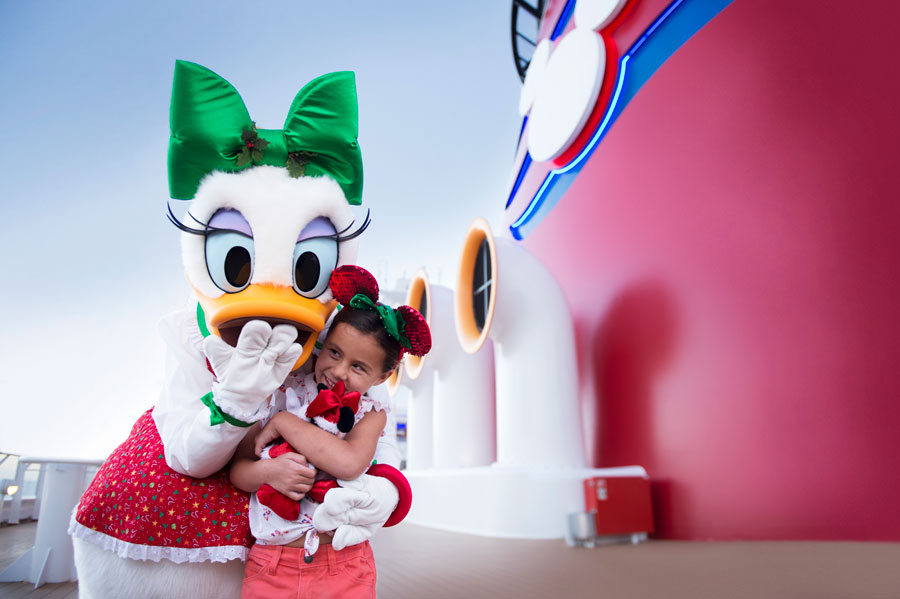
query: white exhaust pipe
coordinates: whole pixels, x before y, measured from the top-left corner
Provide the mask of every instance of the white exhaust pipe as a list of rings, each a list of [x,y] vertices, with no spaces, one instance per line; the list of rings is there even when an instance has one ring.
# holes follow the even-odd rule
[[[580,414],[577,367],[572,319],[563,293],[552,274],[524,248],[510,240],[494,238],[486,221],[478,218],[471,226],[464,245],[455,300],[457,332],[462,349],[470,353],[478,352],[489,338],[493,340],[496,371],[497,436],[497,460],[499,465],[513,466],[582,468],[587,465]]]
[[[434,372],[433,432],[433,465],[437,468],[453,468],[490,465],[496,460],[493,352],[489,345],[477,355],[469,355],[459,346],[455,332],[453,294],[449,288],[430,284],[424,271],[420,271],[411,282],[406,303],[421,312],[430,326],[433,344],[431,351],[425,357],[407,356],[406,361],[407,376],[416,378],[426,365]]]
[[[429,367],[422,368],[413,373],[405,362],[401,367],[403,372],[398,375],[393,387],[395,394],[397,388],[401,386],[406,387],[409,391],[409,398],[407,406],[406,441],[407,456],[406,461],[406,470],[424,469],[431,468],[434,463],[433,427],[434,413],[433,407],[434,383],[434,371]],[[405,356],[404,362],[408,361],[409,356]]]

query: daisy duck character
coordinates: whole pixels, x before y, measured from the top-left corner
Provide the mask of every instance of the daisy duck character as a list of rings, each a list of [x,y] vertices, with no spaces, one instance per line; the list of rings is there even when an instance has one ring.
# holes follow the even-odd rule
[[[199,64],[176,62],[170,115],[169,184],[172,198],[193,201],[182,219],[169,210],[169,218],[182,232],[182,252],[186,275],[198,301],[196,309],[167,316],[160,327],[169,352],[166,383],[157,404],[140,417],[125,442],[106,460],[74,511],[71,525],[81,597],[238,597],[249,545],[248,494],[231,485],[225,468],[250,426],[270,413],[270,397],[298,379],[287,375],[304,367],[336,303],[328,286],[333,269],[355,261],[359,237],[370,221],[357,223],[349,206],[361,204],[362,164],[357,139],[358,120],[354,74],[350,72],[329,73],[310,82],[295,97],[282,130],[257,129],[237,91],[228,82]],[[335,515],[334,528],[350,544],[364,540],[388,520],[401,521],[409,505],[409,486],[394,468],[388,485],[377,471],[343,494],[330,493],[323,504]],[[400,463],[390,421],[374,453],[381,471]],[[364,502],[367,510],[351,509]]]

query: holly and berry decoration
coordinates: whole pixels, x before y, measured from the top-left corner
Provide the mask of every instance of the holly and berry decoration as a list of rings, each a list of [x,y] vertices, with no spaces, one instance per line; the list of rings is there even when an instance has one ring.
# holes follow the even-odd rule
[[[255,122],[251,122],[250,126],[243,128],[241,135],[243,145],[239,154],[236,160],[236,166],[241,167],[246,165],[251,162],[258,162],[262,160],[264,151],[270,143],[264,139],[259,137]]]
[[[305,175],[307,166],[315,155],[313,152],[300,151],[289,153],[287,158],[286,165],[289,175],[293,178],[297,178]]]

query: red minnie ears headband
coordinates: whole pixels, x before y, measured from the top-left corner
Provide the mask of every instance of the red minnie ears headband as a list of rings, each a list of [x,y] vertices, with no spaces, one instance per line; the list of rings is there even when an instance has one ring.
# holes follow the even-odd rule
[[[329,284],[334,297],[342,305],[378,313],[388,334],[401,344],[401,358],[404,352],[420,357],[428,353],[432,345],[429,327],[423,316],[415,309],[406,305],[394,309],[378,302],[378,285],[373,275],[363,268],[353,265],[346,265],[335,269],[332,273]]]

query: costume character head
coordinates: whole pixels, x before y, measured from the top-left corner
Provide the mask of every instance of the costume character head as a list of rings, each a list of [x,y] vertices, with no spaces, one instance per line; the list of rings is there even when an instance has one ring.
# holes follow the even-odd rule
[[[303,351],[294,368],[308,360],[320,331],[336,305],[328,285],[333,269],[356,260],[359,234],[369,225],[368,217],[357,223],[350,206],[361,204],[362,164],[357,138],[358,116],[354,75],[350,72],[329,73],[310,82],[294,98],[283,129],[257,129],[235,87],[211,71],[194,63],[177,61],[173,86],[169,156],[169,182],[171,198],[193,201],[182,219],[169,210],[169,218],[182,232],[182,250],[186,276],[198,298],[198,319],[204,334],[215,334],[234,346],[242,327],[252,319],[295,326]]]

